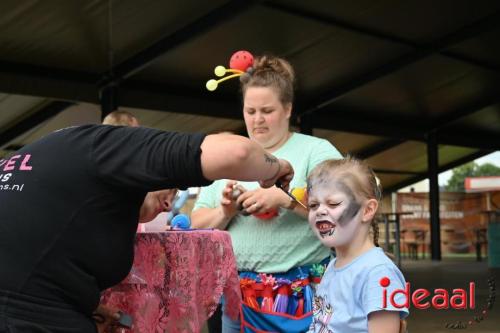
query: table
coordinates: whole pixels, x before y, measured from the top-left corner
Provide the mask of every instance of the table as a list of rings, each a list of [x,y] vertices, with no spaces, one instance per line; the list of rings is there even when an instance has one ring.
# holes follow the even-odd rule
[[[386,212],[384,213],[380,213],[383,218],[383,221],[385,225],[385,241],[386,251],[388,250],[389,242],[389,223],[391,222],[395,223],[395,251],[396,263],[398,267],[401,267],[400,243],[400,216],[409,215],[413,215],[413,212]],[[393,219],[388,218],[393,216]]]
[[[418,255],[420,247],[422,250],[422,259],[425,259],[426,255],[427,246],[426,241],[427,230],[419,228],[410,228],[405,231],[413,233],[413,237],[412,241],[406,241],[407,246],[409,254],[409,258],[417,260],[419,259]]]
[[[481,228],[473,228],[473,230],[475,237],[476,261],[477,260],[478,262],[482,261],[482,257],[481,250],[483,244],[487,244],[487,228],[483,228],[479,227]]]
[[[222,295],[224,295],[226,304],[226,312],[235,319],[238,315],[241,297],[235,259],[230,236],[227,232],[212,230],[198,230],[196,231],[170,231],[159,233],[140,233],[136,235],[134,264],[131,271],[125,280],[118,285],[105,291],[102,296],[101,302],[106,305],[120,309],[133,317],[134,322],[131,332],[142,333],[156,333],[160,332],[179,333],[200,332],[204,323],[214,312]]]

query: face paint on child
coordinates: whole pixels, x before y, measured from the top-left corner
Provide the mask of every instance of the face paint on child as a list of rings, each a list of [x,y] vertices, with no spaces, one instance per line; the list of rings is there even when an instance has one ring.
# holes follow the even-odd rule
[[[309,184],[309,222],[313,231],[324,245],[330,247],[335,247],[344,245],[351,241],[355,235],[359,227],[359,223],[352,223],[360,210],[361,206],[355,198],[351,190],[342,181],[328,180],[323,179],[320,178],[312,184]]]
[[[329,179],[330,175],[327,171],[323,170],[322,170],[316,178],[313,183],[309,183],[308,181],[307,187],[307,191],[309,194],[314,185],[315,187],[324,185],[332,180]]]
[[[342,182],[338,181],[334,181],[332,185],[332,190],[336,191],[337,189],[345,194],[348,198],[348,202],[344,211],[339,218],[339,224],[345,224],[351,221],[358,213],[361,207],[361,206],[357,201],[351,189]]]

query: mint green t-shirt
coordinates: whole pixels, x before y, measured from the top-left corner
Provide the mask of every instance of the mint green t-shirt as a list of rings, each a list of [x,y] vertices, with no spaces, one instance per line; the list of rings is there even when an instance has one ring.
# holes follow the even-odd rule
[[[262,220],[252,216],[236,215],[229,224],[227,229],[231,235],[233,247],[237,262],[238,270],[270,273],[285,272],[294,267],[319,262],[330,255],[330,250],[322,245],[310,229],[307,220],[289,210],[281,208],[278,216],[269,220]],[[287,160],[292,164],[295,174],[289,188],[306,187],[306,179],[311,170],[319,163],[327,159],[338,159],[342,157],[338,150],[326,140],[294,132],[285,144],[272,154],[275,156]],[[206,187],[202,188],[193,210],[200,208],[214,208],[219,206],[223,190],[228,180],[219,180]],[[259,187],[258,182],[238,182],[249,191]]]

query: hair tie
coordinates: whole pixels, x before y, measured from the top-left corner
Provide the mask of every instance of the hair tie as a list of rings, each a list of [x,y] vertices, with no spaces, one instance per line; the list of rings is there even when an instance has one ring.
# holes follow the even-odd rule
[[[254,72],[253,65],[254,57],[249,51],[241,50],[236,52],[231,56],[228,69],[220,65],[215,67],[214,72],[217,77],[223,77],[217,80],[213,79],[206,82],[206,88],[210,91],[215,91],[220,83],[233,78],[239,77],[243,75],[250,75]],[[225,76],[228,72],[231,75]]]
[[[379,178],[375,175],[374,175],[376,183],[375,195],[377,196],[377,200],[381,200],[382,199],[381,182]]]

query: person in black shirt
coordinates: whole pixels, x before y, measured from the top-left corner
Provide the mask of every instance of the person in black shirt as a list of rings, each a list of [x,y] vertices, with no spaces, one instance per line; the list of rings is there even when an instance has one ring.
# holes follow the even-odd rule
[[[140,127],[135,128],[99,125],[87,125],[60,130],[24,147],[8,159],[0,159],[0,332],[73,332],[77,333],[97,332],[91,315],[99,303],[100,291],[118,283],[129,273],[133,259],[133,242],[138,221],[148,221],[164,210],[169,210],[173,191],[164,189],[209,185],[213,180],[225,178],[250,181],[260,180],[263,187],[269,187],[279,181],[287,187],[293,175],[293,169],[287,161],[277,159],[246,138],[227,134],[212,135],[175,133]]]

